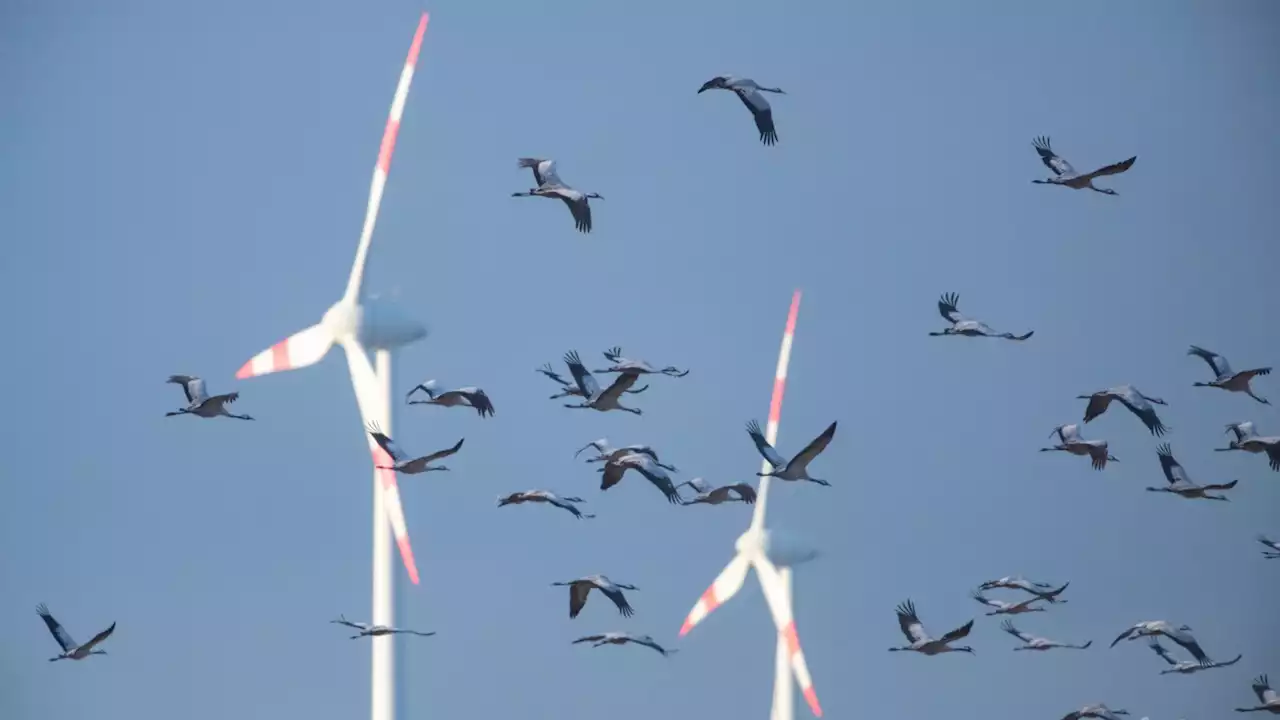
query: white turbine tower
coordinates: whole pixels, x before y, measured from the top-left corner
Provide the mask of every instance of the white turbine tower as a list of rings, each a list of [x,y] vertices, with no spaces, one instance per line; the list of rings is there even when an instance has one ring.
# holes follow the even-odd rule
[[[390,391],[392,350],[427,336],[425,326],[404,317],[389,306],[366,295],[363,285],[365,267],[401,119],[429,17],[423,12],[396,90],[374,169],[366,215],[349,280],[343,297],[326,311],[321,322],[295,334],[253,357],[235,375],[241,379],[309,366],[321,360],[335,342],[345,351],[363,427],[376,422],[387,435],[392,432]],[[394,625],[394,583],[390,537],[393,533],[411,582],[416,585],[419,581],[394,471],[374,469],[372,624]],[[371,685],[371,720],[395,720],[395,635],[372,638]],[[376,466],[393,464],[390,457],[365,433]],[[376,370],[370,363],[368,349],[376,350]]]
[[[771,714],[772,720],[792,720],[794,709],[791,680],[793,673],[813,714],[821,718],[822,711],[815,692],[795,627],[792,601],[790,564],[776,546],[771,548],[771,533],[765,526],[765,513],[770,476],[761,479],[752,519],[747,531],[735,541],[736,555],[698,600],[686,619],[679,633],[682,637],[718,607],[728,601],[743,585],[749,568],[754,568],[778,632],[775,666],[775,683]],[[779,356],[766,431],[766,439],[773,445],[776,440],[789,360],[801,296],[797,289],[793,295]],[[762,472],[773,470],[767,460],[762,464]]]

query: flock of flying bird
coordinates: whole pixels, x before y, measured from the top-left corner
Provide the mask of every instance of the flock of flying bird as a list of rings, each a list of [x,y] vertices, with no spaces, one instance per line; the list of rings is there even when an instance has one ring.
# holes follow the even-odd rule
[[[714,488],[698,477],[676,484],[674,466],[662,462],[656,450],[644,444],[613,448],[605,437],[579,448],[575,458],[590,448],[596,453],[584,461],[601,464],[601,491],[616,486],[631,469],[659,489],[670,504],[755,503],[757,491],[746,481]],[[616,346],[602,353],[610,366],[589,372],[575,350],[563,356],[571,379],[559,375],[549,363],[536,370],[560,386],[551,399],[578,398],[563,407],[642,414],[642,410],[621,403],[646,391],[649,385],[635,386],[642,375],[684,377],[689,371],[625,358]],[[1111,644],[1142,638],[1167,666],[1161,673],[1189,674],[1236,664],[1242,655],[1223,662],[1211,660],[1187,626],[1148,620],[1126,629]],[[1070,583],[1056,587],[1014,576],[982,583],[970,596],[990,610],[986,616],[1010,616],[1048,610],[1045,606],[1068,602],[1060,597]],[[604,199],[597,193],[584,193],[562,182],[552,159],[520,158],[517,166],[532,170],[537,187],[512,196],[558,198],[569,208],[577,230],[590,233],[593,224],[589,199]],[[830,482],[809,476],[808,466],[832,441],[838,424],[833,422],[793,458],[783,457],[768,443],[757,422],[747,424],[748,436],[773,469],[762,475],[829,486]],[[936,637],[927,632],[910,598],[896,608],[899,627],[908,644],[889,649],[932,656],[952,652],[974,653],[973,648],[954,644],[970,635],[974,620]],[[1153,406],[1168,404],[1127,384],[1087,394],[1083,423],[1090,423],[1118,401],[1159,438],[1169,432]],[[1137,156],[1081,174],[1052,150],[1048,137],[1036,138],[1032,146],[1053,176],[1031,181],[1116,195],[1115,190],[1093,186],[1094,179],[1122,173],[1133,167]],[[782,89],[763,87],[749,79],[717,75],[697,90],[731,90],[752,114],[761,142],[768,147],[779,142],[771,108],[761,93],[785,94]],[[1167,484],[1146,490],[1170,493],[1186,499],[1228,500],[1221,492],[1233,489],[1238,482],[1196,484],[1174,456],[1169,443],[1157,447],[1157,456]],[[252,416],[233,414],[226,408],[238,400],[239,392],[209,395],[202,378],[175,374],[167,381],[181,386],[188,404],[166,414],[253,420]],[[432,379],[410,389],[406,404],[473,408],[481,418],[494,416],[494,406],[484,390],[472,386],[442,391]],[[552,584],[569,589],[569,618],[579,617],[593,588],[610,600],[624,618],[635,614],[624,592],[639,589],[598,574]],[[1221,354],[1193,345],[1188,352],[1206,361],[1214,378],[1193,385],[1246,394],[1259,403],[1270,404],[1251,390],[1251,379],[1270,374],[1270,366],[1235,372]],[[938,312],[950,325],[928,335],[996,338],[1021,342],[1035,334],[1002,332],[958,312],[958,295],[948,292],[938,302]],[[410,455],[376,426],[368,427],[370,435],[392,459],[397,473],[414,474],[450,469],[437,462],[460,452],[464,442],[421,456]],[[1077,422],[1056,427],[1057,444],[1040,450],[1086,456],[1097,471],[1116,461],[1106,440],[1084,440]],[[1219,450],[1266,454],[1272,470],[1280,472],[1280,436],[1260,436],[1250,420],[1227,425],[1235,439]],[[107,652],[97,648],[115,631],[115,623],[83,644],[76,643],[42,604],[36,609],[63,652],[49,660],[80,660]],[[596,517],[577,508],[584,499],[532,488],[498,497],[497,505],[548,504],[584,520]],[[1024,633],[1006,617],[999,628],[1020,641],[1014,651],[1084,650],[1093,645],[1062,642]],[[573,643],[644,645],[666,656],[675,653],[646,635],[610,632],[581,637]],[[352,639],[393,634],[435,635],[430,632],[352,622],[342,616],[330,622],[357,630]],[[1280,713],[1280,698],[1262,674],[1251,685],[1261,704],[1236,711]],[[1062,720],[1089,718],[1113,720],[1129,712],[1097,703],[1069,713]],[[1015,603],[992,599],[984,593],[997,589],[1019,590],[1030,596]],[[1280,559],[1280,543],[1259,535],[1266,559]],[[1160,641],[1161,636],[1189,653],[1191,660],[1177,660]],[[615,375],[603,388],[595,375]],[[679,490],[687,485],[696,494],[686,499]]]

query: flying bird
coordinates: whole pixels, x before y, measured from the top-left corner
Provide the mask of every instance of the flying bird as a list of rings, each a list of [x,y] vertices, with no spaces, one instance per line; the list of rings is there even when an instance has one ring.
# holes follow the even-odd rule
[[[562,200],[570,210],[576,227],[580,232],[589,233],[592,229],[592,217],[589,199],[605,199],[597,193],[584,193],[565,184],[556,173],[553,160],[530,158],[519,158],[518,166],[524,168],[532,168],[535,176],[539,183],[537,187],[525,192],[512,193],[512,197],[544,197]]]
[[[636,453],[647,455],[653,459],[658,466],[671,472],[678,472],[674,466],[661,463],[656,451],[649,445],[631,445],[615,449],[610,446],[606,437],[592,441],[575,452],[575,458],[588,448],[593,448],[597,451],[597,455],[586,459],[586,463],[608,462],[616,460],[627,454]]]
[[[465,387],[453,390],[439,391],[435,380],[429,380],[416,386],[406,395],[406,403],[410,405],[421,404],[433,404],[446,407],[453,407],[460,406],[474,408],[481,417],[494,415],[494,407],[484,390],[476,387]],[[428,400],[412,400],[413,393],[423,391],[428,396]]]
[[[1037,595],[1017,603],[1009,603],[988,598],[980,592],[976,591],[970,594],[972,598],[982,604],[995,609],[994,611],[986,613],[987,616],[1020,614],[1032,612],[1044,612],[1046,608],[1032,607],[1035,603],[1047,600],[1044,596]]]
[[[607,368],[594,371],[599,373],[633,372],[639,374],[661,374],[673,377],[683,377],[689,374],[689,369],[681,369],[674,366],[668,366],[658,369],[646,361],[629,359],[622,356],[622,350],[618,345],[602,353],[613,365]]]
[[[1190,626],[1183,625],[1176,628],[1166,621],[1145,621],[1138,623],[1124,631],[1112,642],[1110,647],[1114,647],[1122,640],[1134,640],[1141,637],[1149,637],[1163,635],[1184,648],[1201,664],[1208,664],[1212,662],[1192,635]]]
[[[1253,682],[1251,686],[1261,705],[1250,708],[1236,708],[1235,712],[1256,712],[1265,711],[1274,714],[1280,714],[1280,696],[1269,685],[1268,676],[1264,674],[1257,677]]]
[[[997,333],[988,325],[980,321],[968,318],[958,312],[958,293],[947,293],[942,296],[938,302],[938,309],[943,318],[953,325],[940,331],[929,332],[929,336],[950,336],[983,337],[998,338],[1016,341],[1023,341],[1028,339],[1034,334],[1034,330],[1018,335],[1009,332]]]
[[[1271,373],[1272,367],[1263,367],[1237,372],[1233,371],[1225,357],[1212,351],[1192,345],[1188,351],[1188,355],[1195,355],[1205,360],[1215,374],[1215,378],[1209,382],[1194,382],[1193,387],[1214,387],[1233,392],[1244,392],[1259,403],[1270,404],[1268,400],[1254,394],[1250,386],[1251,379],[1256,376],[1265,376]]]
[[[677,653],[678,649],[666,649],[659,645],[649,635],[637,635],[621,632],[610,632],[602,634],[586,636],[576,640],[571,644],[577,644],[587,642],[593,643],[592,647],[599,647],[606,644],[621,645],[628,643],[632,643],[645,646],[653,649],[665,657]]]
[[[1268,549],[1262,551],[1263,558],[1272,559],[1280,558],[1280,543],[1274,541],[1263,535],[1259,535],[1256,539],[1261,544]]]
[[[563,397],[572,396],[583,397],[581,389],[576,384],[565,379],[555,372],[550,364],[546,363],[543,367],[534,369],[540,373],[551,379],[562,387],[562,391],[559,393],[550,397],[549,399],[558,399]],[[627,394],[638,394],[647,390],[649,386],[647,384],[638,388],[624,391]]]
[[[552,586],[569,586],[569,618],[576,618],[586,603],[591,590],[597,589],[612,601],[623,616],[628,617],[633,615],[634,611],[627,601],[622,591],[627,590],[634,591],[639,589],[632,585],[616,583],[603,575],[593,575],[569,581],[552,583]]]
[[[605,463],[597,472],[603,472],[601,490],[606,490],[620,482],[627,470],[633,469],[639,472],[665,495],[668,501],[673,504],[684,504],[684,501],[669,475],[649,456],[637,453],[631,453]]]
[[[188,406],[182,409],[165,413],[166,417],[189,414],[204,418],[209,418],[221,416],[244,420],[255,420],[250,415],[237,415],[228,412],[225,406],[235,402],[239,396],[239,392],[234,392],[213,396],[207,394],[204,380],[198,377],[183,375],[171,375],[166,382],[181,385],[188,401]]]
[[[909,599],[897,607],[896,612],[900,628],[910,644],[906,646],[890,648],[890,651],[909,651],[931,656],[948,652],[966,652],[974,655],[973,648],[966,646],[952,647],[951,643],[960,640],[968,635],[973,625],[972,620],[936,639],[930,637],[918,617],[913,602]]]
[[[810,477],[808,473],[808,466],[827,446],[834,436],[838,424],[834,420],[823,432],[796,455],[789,460],[784,459],[766,439],[758,423],[753,419],[747,426],[747,430],[758,451],[774,468],[768,472],[756,474],[760,476],[769,476],[788,481],[797,481],[804,480],[826,486],[831,486],[828,481]]]
[[[576,351],[571,351],[563,357],[585,401],[579,404],[565,404],[569,408],[587,408],[599,411],[620,410],[639,415],[643,412],[639,409],[625,407],[619,404],[620,395],[636,382],[639,374],[632,372],[621,372],[606,389],[602,390],[596,379],[585,367]]]
[[[376,424],[370,424],[367,429],[375,441],[390,457],[395,464],[391,466],[375,466],[379,469],[391,469],[404,474],[415,474],[432,471],[449,471],[448,467],[441,465],[432,467],[429,463],[451,456],[460,450],[465,439],[460,439],[453,447],[420,457],[412,458],[405,453],[392,439],[382,432]]]
[[[1170,444],[1164,443],[1157,448],[1158,455],[1163,472],[1169,485],[1162,487],[1147,487],[1146,491],[1171,493],[1187,499],[1202,499],[1226,501],[1229,499],[1222,495],[1212,495],[1209,491],[1220,490],[1228,490],[1234,488],[1238,481],[1234,480],[1228,483],[1216,484],[1198,485],[1191,481],[1185,470],[1172,454]]]
[[[1225,448],[1215,448],[1216,451],[1234,451],[1238,450],[1253,453],[1266,453],[1271,467],[1275,471],[1280,472],[1280,437],[1275,436],[1263,437],[1257,435],[1253,421],[1226,424],[1226,432],[1233,432],[1236,438]]]
[[[1167,405],[1164,400],[1144,395],[1132,385],[1121,385],[1087,395],[1078,395],[1078,399],[1090,400],[1086,407],[1083,421],[1088,423],[1105,412],[1113,400],[1118,400],[1143,422],[1154,436],[1163,436],[1168,429],[1157,416],[1152,404]]]
[[[434,636],[435,632],[424,632],[381,625],[375,625],[359,622],[346,621],[345,616],[340,615],[339,619],[331,620],[330,623],[343,625],[357,630],[358,634],[351,636],[350,639],[357,639],[361,637],[376,637],[395,634],[408,634],[425,637]]]
[[[1049,137],[1037,137],[1033,144],[1043,163],[1055,174],[1045,180],[1031,180],[1036,184],[1053,184],[1078,189],[1086,188],[1109,195],[1118,195],[1117,191],[1107,188],[1099,188],[1093,185],[1093,180],[1099,177],[1123,173],[1132,167],[1136,161],[1137,155],[1121,162],[1106,166],[1085,174],[1078,173],[1066,160],[1059,156],[1051,149]]]
[[[1083,650],[1089,648],[1092,643],[1091,639],[1082,645],[1064,643],[1030,635],[1022,632],[1015,627],[1011,620],[1005,619],[1000,626],[1003,631],[1021,640],[1025,644],[1012,649],[1016,651],[1045,651],[1057,648]]]
[[[82,645],[77,644],[58,621],[51,614],[43,603],[37,606],[37,611],[62,651],[57,657],[49,658],[50,662],[62,660],[82,660],[92,655],[105,655],[107,651],[94,649],[112,635],[116,626],[115,622]]]
[[[527,491],[511,493],[505,496],[499,496],[497,506],[502,507],[507,505],[520,504],[531,502],[536,503],[546,503],[565,510],[569,512],[579,519],[592,519],[595,515],[582,513],[574,504],[586,502],[582,499],[577,497],[561,497],[547,490],[527,490]]]
[[[698,477],[677,485],[677,489],[685,485],[690,486],[698,494],[693,498],[684,502],[685,505],[700,504],[718,505],[727,502],[739,501],[748,504],[754,504],[757,496],[756,490],[750,485],[746,483],[739,483],[712,488],[702,478]]]
[[[1062,718],[1062,720],[1082,720],[1085,718],[1096,718],[1100,720],[1118,720],[1117,716],[1131,714],[1126,710],[1120,709],[1116,710],[1112,710],[1102,703],[1095,705],[1089,705],[1085,706],[1079,710],[1069,713]]]
[[[1020,576],[1007,576],[997,580],[987,581],[980,584],[979,590],[985,591],[1000,588],[1022,590],[1042,598],[1051,604],[1055,604],[1068,601],[1056,599],[1069,585],[1069,582],[1057,588],[1051,584],[1030,581]]]
[[[716,76],[702,85],[698,91],[700,95],[703,91],[717,89],[733,91],[752,114],[762,143],[768,147],[777,143],[778,137],[773,119],[771,106],[761,93],[766,92],[780,94],[786,94],[782,89],[762,87],[752,80],[730,76]]]
[[[1065,424],[1056,427],[1050,437],[1054,434],[1058,435],[1060,443],[1052,447],[1040,448],[1040,452],[1061,451],[1080,456],[1089,456],[1094,470],[1103,470],[1108,461],[1117,462],[1117,458],[1109,454],[1107,440],[1085,440],[1081,437],[1078,424]]]
[[[1229,666],[1235,664],[1243,657],[1239,654],[1231,661],[1219,662],[1212,662],[1205,664],[1189,661],[1177,661],[1159,641],[1158,636],[1150,636],[1149,641],[1149,647],[1171,667],[1161,671],[1161,675],[1174,673],[1183,674],[1191,674],[1203,670]]]

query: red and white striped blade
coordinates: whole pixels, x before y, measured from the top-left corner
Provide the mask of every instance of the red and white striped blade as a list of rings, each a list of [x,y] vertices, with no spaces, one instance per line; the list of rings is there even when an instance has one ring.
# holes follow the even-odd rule
[[[429,18],[425,11],[421,16],[405,63],[399,79],[380,146],[371,184],[366,213],[360,239],[344,299],[355,300],[360,295],[366,261],[397,139],[398,132]]]
[[[766,558],[760,558],[755,561],[756,571],[772,616],[779,634],[779,642],[784,644],[792,672],[810,709],[816,717],[822,717],[822,712],[805,659],[794,621],[793,610],[790,594],[785,589],[779,570]]]
[[[793,293],[779,354],[765,434],[765,439],[772,445],[776,446],[781,410],[785,393],[788,368],[801,298],[801,292],[798,288]],[[752,519],[751,526],[758,529],[763,528],[767,501],[767,493],[771,479],[767,475],[761,479]],[[768,460],[763,460],[761,472],[769,472],[772,468]]]
[[[387,403],[389,399],[381,395],[375,373],[363,346],[354,340],[347,340],[343,343],[362,420],[362,426],[366,427],[386,415],[389,409]],[[410,581],[415,585],[420,582],[398,489],[398,481],[394,470],[381,469],[376,471],[389,521]],[[390,466],[395,463],[366,431],[365,435],[370,447],[374,466]]]
[[[331,332],[320,323],[297,333],[254,356],[237,371],[236,378],[244,379],[308,366],[317,362],[325,356],[333,343]]]
[[[742,555],[737,555],[724,569],[711,585],[702,595],[688,615],[679,632],[679,636],[683,636],[718,607],[726,602],[742,588],[749,568],[748,559]]]

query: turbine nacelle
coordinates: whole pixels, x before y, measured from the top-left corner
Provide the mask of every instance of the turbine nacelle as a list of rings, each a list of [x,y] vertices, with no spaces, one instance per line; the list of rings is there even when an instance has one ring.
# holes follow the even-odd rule
[[[794,567],[808,562],[818,557],[820,552],[811,545],[788,533],[766,529],[749,529],[734,542],[737,553],[749,558],[763,557],[776,567]]]
[[[426,326],[401,311],[396,305],[383,299],[367,298],[361,303],[340,301],[329,308],[324,315],[321,323],[329,332],[334,340],[355,339],[366,348],[373,350],[392,350],[424,338],[429,334]]]

